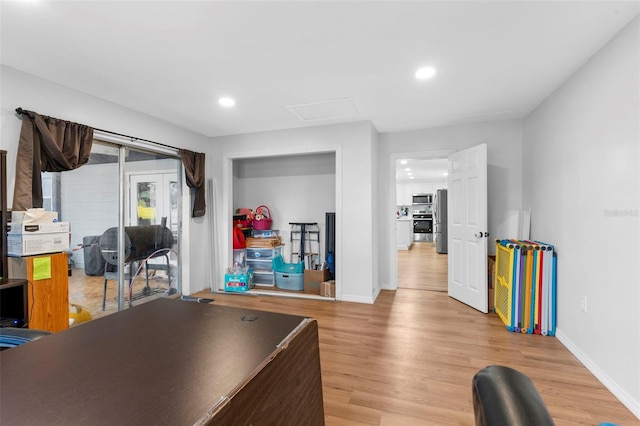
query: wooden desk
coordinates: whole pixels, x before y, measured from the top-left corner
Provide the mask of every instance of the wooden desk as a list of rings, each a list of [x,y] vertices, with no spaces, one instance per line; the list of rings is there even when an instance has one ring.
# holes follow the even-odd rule
[[[302,317],[188,302],[175,299],[158,299],[112,315],[95,320],[0,353],[2,372],[0,376],[0,424],[5,425],[142,425],[243,424],[264,425],[285,424],[324,425],[324,418],[317,329],[316,321]]]

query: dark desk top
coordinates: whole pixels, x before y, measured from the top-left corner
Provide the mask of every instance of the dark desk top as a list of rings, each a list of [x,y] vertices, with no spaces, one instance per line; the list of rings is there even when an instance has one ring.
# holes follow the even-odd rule
[[[17,279],[4,278],[0,279],[0,289],[12,287],[25,285],[28,281],[25,279]]]
[[[5,425],[122,425],[141,424],[192,425],[270,359],[280,343],[306,320],[302,317],[188,302],[175,299],[158,299],[119,313],[95,320],[18,347],[0,352],[0,424]]]

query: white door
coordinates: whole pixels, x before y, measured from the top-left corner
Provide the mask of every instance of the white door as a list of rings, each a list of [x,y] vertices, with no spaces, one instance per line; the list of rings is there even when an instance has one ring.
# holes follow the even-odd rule
[[[129,175],[129,181],[130,197],[128,202],[129,206],[129,224],[133,226],[137,225],[152,224],[150,225],[161,224],[162,218],[166,218],[166,226],[177,235],[178,221],[177,175],[174,171],[169,173],[133,174]]]
[[[448,193],[448,295],[484,313],[488,313],[487,262],[487,243],[488,239],[487,216],[487,147],[485,143],[472,148],[452,154],[449,158]]]

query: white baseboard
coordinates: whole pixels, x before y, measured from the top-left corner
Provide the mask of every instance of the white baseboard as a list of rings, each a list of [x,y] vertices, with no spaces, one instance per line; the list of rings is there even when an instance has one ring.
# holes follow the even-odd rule
[[[375,300],[374,298],[355,295],[351,295],[345,294],[343,292],[342,296],[341,301],[346,302],[352,302],[369,304],[373,304]]]
[[[556,337],[582,364],[627,408],[640,420],[640,401],[635,400],[611,378],[605,373],[583,352],[559,329],[556,329]]]

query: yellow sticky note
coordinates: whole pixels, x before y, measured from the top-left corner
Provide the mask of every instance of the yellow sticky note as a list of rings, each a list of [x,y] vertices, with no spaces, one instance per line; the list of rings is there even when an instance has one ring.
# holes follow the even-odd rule
[[[50,279],[52,275],[51,274],[51,257],[39,257],[33,259],[33,280],[37,280]]]

